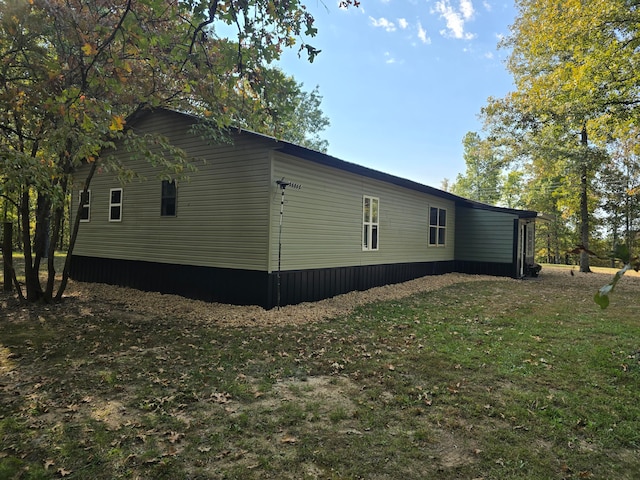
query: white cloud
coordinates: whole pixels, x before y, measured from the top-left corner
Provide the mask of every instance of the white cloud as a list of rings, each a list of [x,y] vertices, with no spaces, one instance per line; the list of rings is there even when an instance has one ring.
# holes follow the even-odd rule
[[[426,31],[422,26],[420,22],[418,22],[418,38],[425,44],[430,44],[431,40]]]
[[[492,11],[492,6],[487,0],[483,1],[483,5],[486,11]]]
[[[385,55],[385,63],[388,64],[392,64],[396,63],[396,61],[394,57],[388,52],[385,52],[384,57]]]
[[[406,19],[402,18],[400,18],[399,20],[398,18],[398,23],[401,29],[405,29],[408,27],[408,23]]]
[[[460,0],[459,10],[455,10],[451,5],[450,0],[437,0],[435,7],[435,12],[439,13],[441,17],[445,19],[447,28],[448,29],[440,31],[443,35],[452,36],[459,39],[469,39],[474,38],[474,35],[465,31],[465,25],[466,21],[472,18],[474,13],[474,9],[471,0]]]
[[[461,0],[460,3],[460,11],[462,15],[465,20],[469,20],[473,16],[474,12],[474,8],[472,4],[471,0]]]
[[[374,27],[379,27],[384,29],[388,32],[392,32],[396,30],[396,27],[394,23],[390,21],[383,17],[379,18],[381,19],[376,19],[372,17],[368,17]]]

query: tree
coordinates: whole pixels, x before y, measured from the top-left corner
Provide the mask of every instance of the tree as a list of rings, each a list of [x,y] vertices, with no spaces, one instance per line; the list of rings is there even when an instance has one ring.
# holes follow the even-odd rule
[[[300,83],[277,68],[266,68],[261,71],[263,78],[259,85],[259,89],[255,94],[258,101],[254,105],[257,110],[246,115],[237,123],[257,132],[267,134],[317,151],[326,152],[328,147],[328,142],[320,138],[319,133],[330,125],[329,120],[323,113],[320,107],[322,99],[317,85],[310,93],[303,90],[304,85]]]
[[[636,234],[640,229],[640,161],[638,157],[640,153],[640,144],[638,140],[638,128],[633,125],[617,129],[616,140],[610,147],[610,158],[601,172],[599,178],[599,187],[601,191],[601,202],[600,207],[604,213],[603,223],[611,233],[611,250],[614,251],[619,243],[624,243],[630,251],[634,251],[636,247]]]
[[[83,186],[86,192],[96,168],[118,168],[123,178],[131,173],[121,166],[108,164],[109,159],[98,155],[118,142],[161,166],[164,175],[179,176],[190,170],[185,154],[160,137],[140,136],[128,128],[126,122],[147,108],[168,107],[201,114],[207,118],[208,133],[213,136],[243,116],[243,110],[252,111],[262,87],[264,65],[278,58],[282,49],[300,42],[299,52],[305,52],[311,61],[320,52],[303,39],[315,35],[314,19],[298,1],[278,2],[267,0],[34,0],[0,0],[0,150],[2,191],[17,199],[25,263],[26,298],[16,280],[15,285],[21,300],[49,302],[61,298],[66,286],[70,259],[78,229],[78,221],[73,227],[66,263],[58,289],[54,291],[55,272],[53,258],[64,215],[64,203],[69,191],[71,174],[82,161],[92,166]],[[46,285],[42,285],[39,275],[40,263],[48,257]],[[217,32],[235,29],[236,39],[231,41]]]
[[[452,193],[474,200],[489,204],[496,204],[500,198],[501,176],[501,163],[496,157],[489,143],[485,141],[475,132],[469,132],[463,137],[464,157],[466,165],[465,174],[458,174],[455,182],[451,188]]]
[[[594,0],[585,5],[581,0],[519,0],[517,4],[519,11],[510,36],[503,45],[512,49],[508,66],[514,77],[516,90],[502,100],[491,100],[485,112],[495,119],[501,118],[502,134],[510,128],[519,134],[527,133],[533,145],[541,132],[550,127],[560,131],[562,157],[571,161],[579,179],[579,221],[580,241],[585,248],[581,256],[581,271],[589,271],[589,259],[587,252],[591,228],[590,217],[592,213],[589,207],[593,179],[604,158],[601,149],[606,141],[605,132],[622,119],[637,115],[639,79],[637,71],[639,33],[637,20],[639,13],[637,2],[622,0]]]
[[[501,192],[501,203],[505,205],[508,208],[521,208],[525,206],[523,202],[523,196],[525,187],[524,174],[521,170],[509,170],[503,176]]]

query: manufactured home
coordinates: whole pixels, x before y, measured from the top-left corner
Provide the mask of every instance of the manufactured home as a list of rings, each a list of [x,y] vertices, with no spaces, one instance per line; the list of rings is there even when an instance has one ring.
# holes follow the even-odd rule
[[[536,212],[484,205],[438,189],[352,163],[270,137],[242,130],[233,131],[231,142],[212,144],[193,132],[199,118],[170,110],[148,111],[129,126],[141,133],[162,134],[195,161],[198,169],[183,179],[160,179],[157,169],[144,159],[132,157],[125,148],[115,149],[114,155],[146,180],[121,184],[113,173],[97,171],[86,194],[80,191],[88,166],[79,169],[73,198],[82,203],[79,234],[71,262],[71,278],[82,281],[107,283],[219,302],[260,305],[266,308],[323,299],[342,293],[410,280],[418,277],[453,272],[496,275],[518,278],[526,275],[532,267]]]

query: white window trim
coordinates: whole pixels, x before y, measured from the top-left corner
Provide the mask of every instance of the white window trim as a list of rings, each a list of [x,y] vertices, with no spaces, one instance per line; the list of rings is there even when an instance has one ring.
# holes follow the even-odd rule
[[[380,218],[380,203],[379,198],[367,195],[363,195],[362,206],[362,228],[361,233],[362,251],[377,251],[380,247],[380,228],[379,224]],[[377,221],[372,221],[371,218],[367,222],[365,218],[365,205],[367,198],[372,206],[374,201],[377,202]],[[376,244],[375,248],[371,248],[373,227],[376,227]],[[367,237],[369,240],[369,245],[365,245],[365,228],[367,232]],[[374,209],[370,207],[371,213]]]
[[[109,190],[109,222],[121,222],[123,213],[123,188],[113,188]],[[112,203],[112,193],[115,191],[120,191],[120,203]],[[119,218],[112,218],[112,207],[119,207],[119,211],[120,213]]]
[[[429,247],[434,247],[439,248],[446,247],[447,244],[448,232],[447,232],[449,216],[446,208],[442,208],[437,206],[429,206],[428,211],[428,224],[427,243]],[[435,225],[431,225],[431,209],[433,208],[437,209],[438,212]],[[445,211],[445,226],[439,226],[440,217],[440,211]],[[436,242],[431,244],[431,228],[436,227]],[[440,229],[444,230],[444,242],[439,244],[439,233]]]
[[[85,223],[89,223],[91,219],[91,189],[87,190],[88,200],[87,204],[83,206],[83,210],[85,207],[87,210],[87,217],[86,219],[80,218],[80,222]],[[81,204],[82,200],[82,195],[84,192],[84,190],[80,190],[79,193],[79,204]]]

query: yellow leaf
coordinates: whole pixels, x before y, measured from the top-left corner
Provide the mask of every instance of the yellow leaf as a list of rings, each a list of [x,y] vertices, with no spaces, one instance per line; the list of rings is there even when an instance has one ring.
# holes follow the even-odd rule
[[[97,53],[97,49],[95,49],[95,47],[88,43],[85,43],[85,44],[82,48],[83,53],[87,56],[89,56],[93,55]]]
[[[108,128],[112,131],[119,131],[123,130],[124,126],[125,122],[126,123],[123,117],[118,115],[113,115],[111,124]]]

